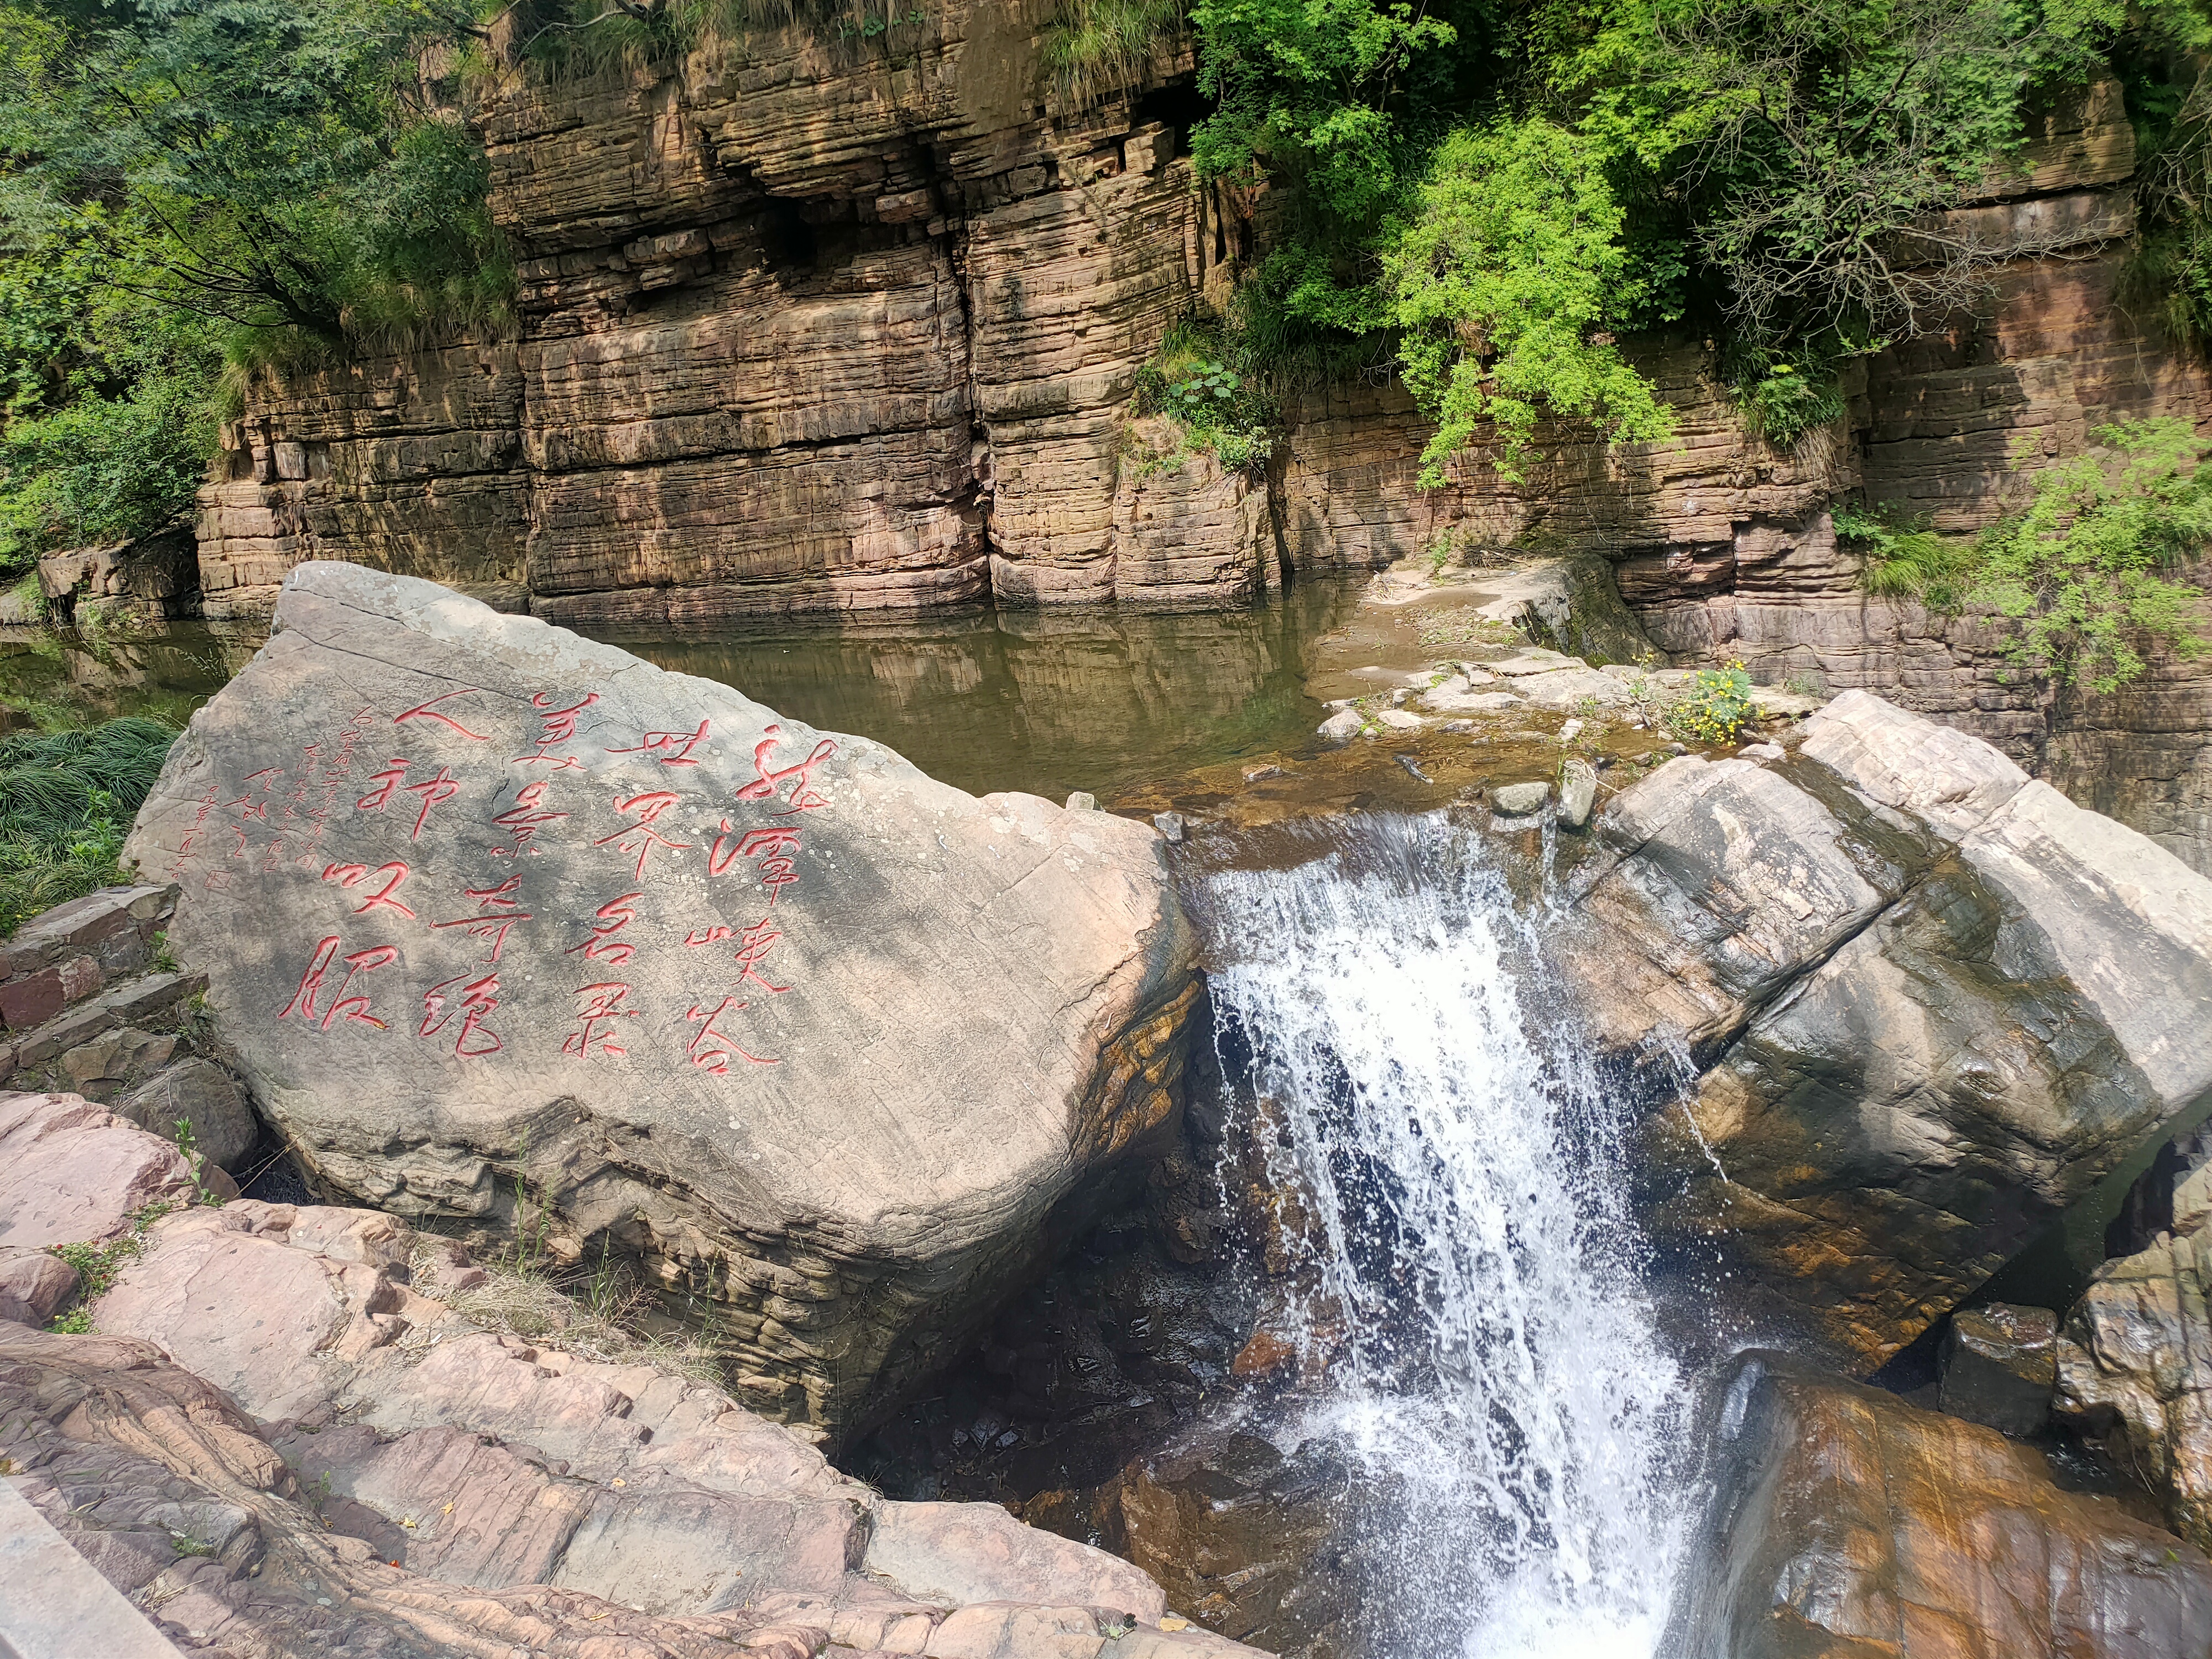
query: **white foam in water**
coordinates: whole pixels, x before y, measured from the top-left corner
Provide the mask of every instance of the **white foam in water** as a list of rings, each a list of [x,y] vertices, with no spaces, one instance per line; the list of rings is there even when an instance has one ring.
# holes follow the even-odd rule
[[[1642,1287],[1621,1162],[1621,1127],[1558,1012],[1522,994],[1530,942],[1494,873],[1441,819],[1361,819],[1354,848],[1290,871],[1218,875],[1206,892],[1213,994],[1224,1054],[1251,1051],[1249,1081],[1284,1127],[1277,1178],[1315,1194],[1322,1225],[1310,1253],[1301,1340],[1339,1351],[1328,1389],[1294,1431],[1322,1437],[1352,1459],[1374,1503],[1359,1523],[1373,1547],[1375,1582],[1365,1588],[1372,1659],[1648,1659],[1658,1645],[1688,1502],[1673,1459],[1685,1442],[1685,1382],[1659,1340]]]

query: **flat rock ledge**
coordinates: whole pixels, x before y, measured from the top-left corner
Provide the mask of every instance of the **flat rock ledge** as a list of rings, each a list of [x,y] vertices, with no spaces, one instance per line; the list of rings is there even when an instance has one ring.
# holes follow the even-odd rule
[[[98,1335],[62,1335],[0,1321],[0,1441],[19,1490],[74,1547],[184,1650],[337,1659],[532,1654],[572,1659],[812,1659],[827,1654],[927,1655],[936,1659],[1230,1659],[1255,1652],[1169,1616],[1159,1585],[1126,1561],[1020,1523],[995,1505],[892,1503],[833,1469],[810,1442],[708,1387],[648,1364],[603,1364],[483,1330],[421,1290],[425,1264],[457,1260],[447,1246],[373,1211],[240,1201],[159,1218],[94,1310]]]
[[[843,1436],[956,1350],[1007,1289],[1074,1231],[1174,1123],[1185,1018],[1197,994],[1191,944],[1152,829],[1018,794],[969,797],[866,739],[819,732],[741,696],[422,581],[319,562],[287,579],[270,645],[191,720],[139,818],[125,857],[180,892],[170,941],[185,969],[206,975],[209,1003],[258,1104],[323,1183],[385,1211],[512,1232],[520,1214],[555,1258],[639,1261],[668,1308],[716,1334],[747,1403],[827,1439]]]

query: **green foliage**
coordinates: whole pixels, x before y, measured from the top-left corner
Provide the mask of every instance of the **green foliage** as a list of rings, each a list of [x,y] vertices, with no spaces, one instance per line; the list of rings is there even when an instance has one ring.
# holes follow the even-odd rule
[[[1273,448],[1273,406],[1258,378],[1249,372],[1250,347],[1237,329],[1218,319],[1194,313],[1171,329],[1151,362],[1139,373],[1136,401],[1139,414],[1168,416],[1176,422],[1181,436],[1178,447],[1212,453],[1225,471],[1248,471],[1262,466]],[[1175,457],[1158,458],[1164,465]]]
[[[1182,34],[1185,26],[1183,0],[1063,0],[1043,39],[1043,56],[1062,103],[1072,110],[1083,110],[1144,80],[1158,46]]]
[[[78,731],[21,733],[0,741],[0,933],[11,934],[22,922],[57,904],[122,879],[118,859],[131,823],[159,773],[177,732],[155,720],[132,715]]]
[[[1845,400],[1833,374],[1808,372],[1789,362],[1776,361],[1738,380],[1735,388],[1747,428],[1778,449],[1792,447],[1808,432],[1831,423],[1844,412]]]
[[[1203,178],[1254,179],[1263,166],[1292,174],[1324,216],[1355,226],[1371,221],[1389,204],[1398,187],[1401,151],[1398,92],[1419,57],[1456,40],[1453,26],[1398,0],[1193,0],[1189,15],[1200,35],[1200,86],[1215,102],[1215,111],[1193,130],[1192,153]]]
[[[1979,536],[1973,552],[1974,583],[1967,599],[2014,623],[2012,658],[2056,683],[2107,692],[2139,677],[2146,668],[2137,642],[2147,636],[2187,657],[2204,648],[2191,616],[2202,591],[2166,574],[2212,543],[2212,476],[2200,465],[2207,452],[2187,422],[2168,418],[2106,425],[2095,434],[2102,449],[2038,470],[2032,479],[2029,505]]]
[[[1650,297],[1650,277],[1632,265],[1621,239],[1624,218],[1594,146],[1586,137],[1540,118],[1453,132],[1439,149],[1412,218],[1386,257],[1387,281],[1407,387],[1440,426],[1424,454],[1423,483],[1441,483],[1444,461],[1473,438],[1481,420],[1493,421],[1502,441],[1498,474],[1518,480],[1537,421],[1544,411],[1589,419],[1612,438],[1659,439],[1672,434],[1672,413],[1620,354],[1608,327],[1635,313]]]
[[[1924,523],[1899,525],[1885,515],[1846,505],[1833,510],[1832,522],[1838,538],[1861,550],[1866,562],[1862,580],[1868,591],[1881,597],[1916,599],[1936,612],[1953,613],[1960,608],[1971,580],[1971,543],[1967,538],[1942,537]]]
[[[2154,0],[2131,15],[2121,0],[1449,0],[1417,9],[1374,0],[1192,0],[1203,85],[1218,104],[1192,137],[1200,175],[1239,185],[1264,176],[1288,201],[1268,219],[1270,247],[1246,280],[1240,319],[1262,370],[1370,368],[1398,345],[1407,384],[1439,424],[1424,478],[1494,422],[1500,471],[1517,475],[1542,419],[1570,416],[1617,439],[1662,435],[1668,412],[1616,349],[1621,334],[1684,319],[1729,338],[1745,423],[1785,447],[1842,411],[1836,368],[1847,359],[1949,325],[2019,245],[1948,229],[1940,216],[1968,185],[2013,165],[2037,106],[2083,82],[2118,46],[2171,13],[2198,17],[2195,0]],[[2197,242],[2172,255],[2186,284],[2197,282]]]
[[[1867,552],[1866,586],[1875,593],[1917,599],[1939,612],[1986,612],[2011,624],[2004,649],[2012,660],[2055,684],[2110,692],[2144,672],[2142,641],[2154,639],[2180,655],[2193,656],[2204,648],[2191,614],[2202,592],[2169,574],[2212,544],[2212,477],[2200,465],[2207,452],[2186,422],[2171,418],[2124,422],[2097,428],[2098,449],[2033,473],[2027,506],[1974,538],[1942,538],[1923,525],[1901,527],[1863,510],[1842,509],[1834,514],[1838,534]]]
[[[1751,681],[1746,666],[1738,659],[1723,668],[1700,670],[1694,676],[1686,696],[1669,708],[1664,716],[1669,728],[1683,741],[1717,744],[1732,742],[1757,713],[1751,699]]]
[[[85,396],[42,417],[15,420],[0,434],[0,574],[21,570],[53,549],[128,540],[158,528],[188,507],[206,471],[206,458],[215,445],[215,423],[202,386],[164,374],[142,381],[123,397]]]

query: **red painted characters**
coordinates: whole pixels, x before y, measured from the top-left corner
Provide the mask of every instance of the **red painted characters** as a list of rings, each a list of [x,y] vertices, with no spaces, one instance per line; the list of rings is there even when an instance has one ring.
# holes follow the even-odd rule
[[[388,1023],[371,1013],[369,996],[353,991],[356,980],[399,960],[399,949],[390,945],[373,947],[344,955],[345,977],[330,994],[327,1006],[318,1006],[328,988],[326,980],[343,945],[340,935],[332,934],[320,939],[292,998],[277,1013],[279,1021],[296,1016],[325,1033],[339,1020],[386,1030]]]

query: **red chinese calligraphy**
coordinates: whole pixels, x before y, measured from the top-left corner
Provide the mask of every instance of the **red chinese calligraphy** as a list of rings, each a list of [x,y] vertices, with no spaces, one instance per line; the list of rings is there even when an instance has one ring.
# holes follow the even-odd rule
[[[555,699],[550,693],[534,693],[531,702],[539,712],[541,728],[534,752],[514,758],[514,764],[547,763],[561,770],[581,766],[573,757],[552,755],[552,748],[573,741],[579,714],[599,699],[597,692],[588,693],[581,702],[562,708],[552,708]]]
[[[629,902],[641,896],[634,891],[617,896],[598,909],[592,938],[575,946],[569,947],[564,954],[583,953],[588,959],[604,960],[617,967],[626,963],[635,954],[635,946],[614,938],[635,917]]]
[[[457,720],[436,708],[434,705],[459,697],[465,697],[481,694],[480,689],[463,689],[443,694],[392,717],[394,726],[413,720],[434,720],[475,741],[489,741],[487,736],[470,730]]]
[[[418,840],[431,808],[451,799],[461,786],[442,765],[434,777],[416,784],[404,783],[410,763],[404,757],[395,757],[381,770],[371,775],[372,790],[356,800],[356,810],[380,812],[399,788],[421,798],[416,822],[410,832],[410,840]]]
[[[684,941],[686,946],[697,947],[718,943],[735,936],[737,930],[726,925],[716,924],[705,928],[691,930]]]
[[[380,812],[394,792],[404,781],[409,763],[404,757],[393,757],[384,769],[372,775],[370,781],[373,787],[368,793],[356,800],[356,810]]]
[[[692,749],[706,738],[709,727],[709,720],[702,719],[696,731],[689,733],[671,732],[645,732],[639,744],[624,748],[610,748],[605,751],[611,754],[650,753],[655,755],[662,764],[672,766],[696,766],[699,761],[690,757]]]
[[[717,1075],[727,1075],[733,1057],[757,1065],[780,1065],[780,1059],[759,1056],[743,1048],[715,1027],[714,1021],[727,1011],[745,1009],[750,1005],[726,996],[711,1012],[696,1004],[687,1010],[686,1019],[700,1025],[685,1050],[694,1066]]]
[[[367,896],[354,914],[363,914],[378,907],[389,908],[412,920],[416,913],[403,902],[392,896],[411,873],[407,863],[394,860],[374,871],[361,864],[325,866],[322,879],[350,890],[376,878],[384,878],[383,885]]]
[[[281,769],[265,768],[245,779],[246,789],[240,797],[225,804],[238,808],[240,819],[256,818],[266,823],[268,808],[274,784],[284,776]]]
[[[385,945],[353,952],[343,957],[347,972],[324,1009],[317,1006],[326,988],[325,981],[341,946],[341,937],[331,934],[322,939],[293,996],[277,1015],[280,1020],[297,1015],[320,1030],[328,1031],[336,1021],[365,1024],[379,1030],[389,1029],[386,1022],[372,1015],[368,996],[352,991],[356,978],[399,960],[398,947]]]
[[[811,777],[815,769],[836,752],[835,741],[823,738],[805,760],[782,769],[771,769],[768,759],[782,739],[781,725],[769,724],[755,750],[756,780],[736,791],[738,800],[754,802],[786,799],[789,803],[782,815],[820,809],[830,803],[815,787]],[[788,795],[780,793],[787,782],[791,786]]]
[[[441,766],[435,776],[422,782],[406,786],[408,792],[419,796],[421,803],[416,824],[410,833],[410,840],[418,840],[432,806],[444,804],[459,790],[459,781],[452,776],[449,769]]]
[[[627,982],[604,982],[581,987],[574,994],[585,1003],[578,1017],[578,1028],[564,1039],[562,1053],[586,1060],[598,1054],[625,1055],[627,1050],[611,1041],[615,1019],[641,1017],[640,1011],[624,1006],[632,988]]]
[[[491,946],[488,963],[497,964],[509,929],[519,924],[533,919],[532,913],[520,912],[516,894],[521,878],[519,873],[495,886],[483,890],[465,889],[465,896],[477,902],[478,915],[431,923],[433,928],[462,927],[469,937],[489,939]]]
[[[450,989],[469,976],[464,974],[439,983],[423,994],[424,1016],[417,1035],[425,1038],[442,1033],[457,1011],[462,1015],[455,1042],[454,1054],[463,1059],[485,1056],[501,1050],[504,1042],[483,1024],[498,1007],[499,982],[495,974],[483,975],[449,997]],[[458,999],[458,1010],[450,1005]]]
[[[692,844],[674,842],[661,836],[652,825],[670,807],[682,798],[671,791],[646,792],[626,799],[617,798],[612,804],[618,812],[635,817],[637,823],[595,842],[596,847],[615,842],[622,851],[636,854],[635,874],[641,879],[647,857],[656,847],[672,851],[686,849]]]
[[[550,786],[549,781],[541,780],[523,787],[518,793],[515,806],[495,816],[494,823],[512,836],[514,844],[512,848],[491,849],[493,857],[517,857],[526,843],[550,824],[571,815],[566,812],[544,810],[544,802]]]
[[[740,969],[740,979],[750,981],[772,994],[781,994],[791,989],[789,986],[774,984],[758,971],[759,966],[783,936],[780,930],[773,929],[766,917],[743,931],[734,958]]]

